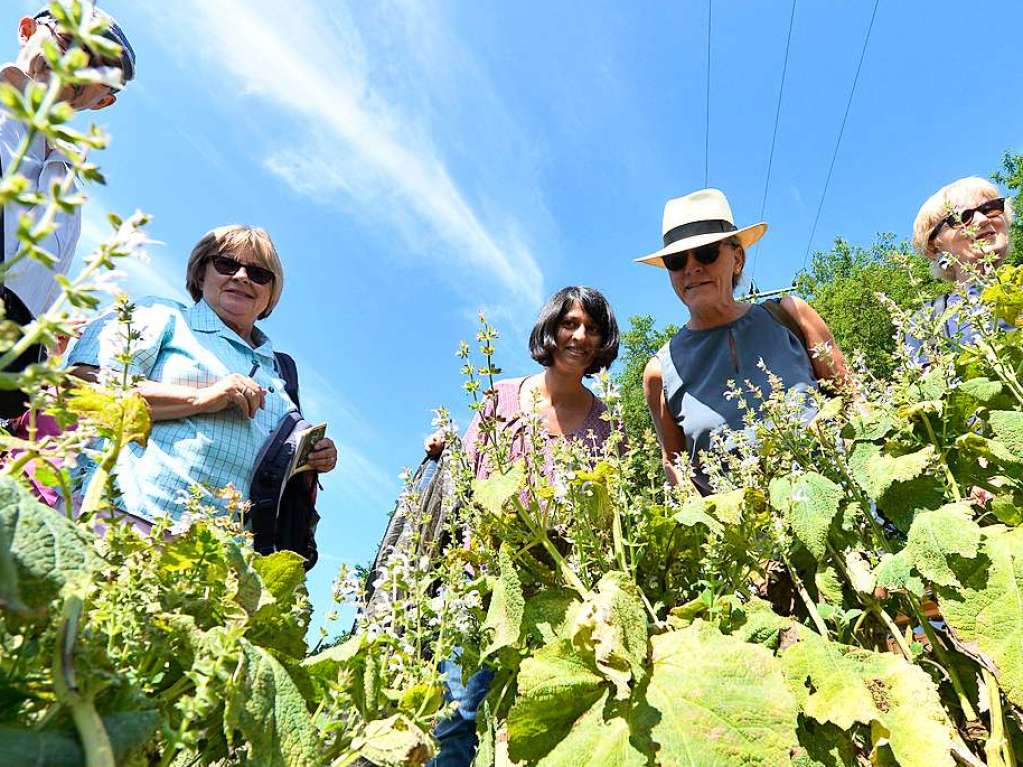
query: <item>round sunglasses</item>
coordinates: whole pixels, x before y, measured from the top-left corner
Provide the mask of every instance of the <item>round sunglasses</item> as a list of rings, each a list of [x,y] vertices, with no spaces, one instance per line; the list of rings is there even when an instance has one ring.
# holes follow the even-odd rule
[[[255,265],[245,264],[227,256],[217,255],[210,259],[215,270],[220,274],[226,276],[234,276],[244,266],[246,274],[253,283],[260,285],[269,284],[274,278],[274,273],[267,269]]]
[[[698,247],[694,249],[666,255],[661,258],[666,269],[673,272],[683,270],[691,253],[699,264],[708,265],[716,261],[720,253],[720,246],[724,243],[720,241]]]
[[[994,215],[1000,215],[1004,212],[1005,198],[996,198],[987,201],[978,206],[951,213],[940,220],[931,231],[928,238],[928,243],[932,242],[946,225],[952,228],[969,225],[972,221],[975,214],[979,212],[990,218]]]

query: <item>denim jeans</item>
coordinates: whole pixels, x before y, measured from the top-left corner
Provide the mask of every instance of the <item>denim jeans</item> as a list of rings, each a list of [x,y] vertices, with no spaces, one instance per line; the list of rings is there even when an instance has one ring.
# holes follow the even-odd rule
[[[458,702],[458,708],[456,712],[436,725],[434,732],[440,747],[437,754],[426,767],[470,767],[475,755],[478,743],[475,720],[478,707],[488,692],[495,673],[488,669],[483,669],[472,675],[466,683],[462,684],[462,670],[456,658],[443,661],[439,667],[446,678],[445,700]]]

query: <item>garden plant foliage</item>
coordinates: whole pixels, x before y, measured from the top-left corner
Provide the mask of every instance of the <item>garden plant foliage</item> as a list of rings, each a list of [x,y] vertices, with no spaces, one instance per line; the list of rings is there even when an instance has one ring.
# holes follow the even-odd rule
[[[862,369],[843,390],[815,392],[800,399],[734,382],[733,402],[748,412],[750,429],[715,443],[703,460],[716,492],[705,499],[688,487],[667,488],[646,442],[624,440],[622,395],[601,375],[614,433],[599,456],[564,443],[555,449],[552,472],[545,466],[538,421],[526,419],[524,435],[539,448],[512,462],[508,434],[485,403],[496,378],[494,329],[482,321],[478,361],[466,343],[460,349],[467,391],[480,415],[488,478],[476,479],[451,421],[438,412],[448,436],[441,522],[425,518],[412,489],[400,501],[409,532],[367,580],[344,567],[336,584],[336,600],[365,608],[344,640],[310,651],[305,640],[310,613],[301,558],[289,553],[255,555],[244,531],[245,505],[227,491],[229,514],[213,517],[199,492],[186,504],[194,523],[184,532],[160,523],[149,537],[102,517],[114,500],[112,474],[120,449],[147,440],[150,416],[128,377],[88,385],[65,377],[56,358],[1,380],[29,392],[35,405],[78,427],[53,438],[0,436],[8,456],[0,475],[0,764],[69,765],[422,765],[437,751],[431,728],[454,711],[445,701],[439,661],[456,658],[466,678],[485,665],[496,675],[476,720],[481,742],[475,765],[716,765],[830,767],[865,765],[1013,767],[1023,744],[1023,268],[1007,266],[984,276],[984,289],[961,304],[978,340],[968,347],[942,334],[943,317],[908,312],[881,298],[898,327],[924,341],[913,359],[894,346],[894,375],[878,377]],[[48,344],[97,307],[103,272],[144,243],[142,214],[113,222],[113,233],[48,313],[27,327],[2,324],[0,369],[35,341]],[[106,142],[99,132],[77,133],[65,126],[69,114],[55,99],[60,83],[92,77],[79,50],[63,55],[49,51],[57,82],[22,94],[0,87],[8,111],[64,148],[80,178],[102,180],[85,154]],[[39,246],[56,208],[82,204],[69,184],[27,196],[14,164],[0,189],[0,198],[42,210],[20,228],[21,257],[50,262]],[[39,504],[26,488],[25,469],[69,495],[68,462],[85,455],[99,466],[75,520]],[[72,2],[54,9],[79,46],[108,50]],[[127,360],[136,337],[129,302],[116,303]]]

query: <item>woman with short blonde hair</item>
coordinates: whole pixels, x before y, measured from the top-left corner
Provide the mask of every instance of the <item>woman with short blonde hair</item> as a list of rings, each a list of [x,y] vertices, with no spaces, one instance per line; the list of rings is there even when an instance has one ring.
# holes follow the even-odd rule
[[[280,299],[284,282],[284,268],[269,234],[260,228],[232,224],[210,230],[194,246],[187,264],[186,286],[195,303],[189,306],[156,297],[138,301],[131,321],[138,337],[132,343],[130,361],[125,366],[120,326],[109,315],[90,323],[68,357],[68,365],[87,378],[100,370],[133,376],[152,413],[153,427],[147,446],[130,444],[122,452],[117,462],[118,510],[133,522],[152,523],[158,516],[182,517],[182,501],[198,485],[210,505],[224,506],[217,492],[230,485],[247,499],[259,456],[269,439],[298,411],[297,379],[289,373],[295,363],[277,350],[255,321],[268,317]],[[308,459],[310,491],[315,495],[315,472],[333,470],[338,452],[330,438],[318,441]]]
[[[242,225],[228,225],[215,228],[206,233],[193,248],[186,267],[186,288],[194,301],[200,301],[203,291],[203,283],[207,262],[217,255],[231,256],[240,253],[248,254],[254,264],[272,272],[274,277],[267,306],[257,319],[266,319],[279,302],[284,286],[284,271],[275,246],[266,230],[261,228]]]

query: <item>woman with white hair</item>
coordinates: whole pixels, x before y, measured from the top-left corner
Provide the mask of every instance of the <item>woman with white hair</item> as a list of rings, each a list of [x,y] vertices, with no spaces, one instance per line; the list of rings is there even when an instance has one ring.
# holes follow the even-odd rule
[[[1013,214],[1011,204],[991,181],[975,176],[959,179],[941,188],[922,205],[915,219],[913,230],[913,246],[930,261],[936,277],[957,285],[968,294],[980,290],[976,283],[985,273],[1003,264],[1011,248],[1010,230]],[[943,332],[948,337],[968,345],[973,337],[973,331],[953,315],[946,320]],[[934,318],[944,315],[947,309],[962,302],[960,293],[951,291],[935,299],[928,315]],[[907,335],[906,342],[910,349],[919,351],[920,341]]]
[[[913,244],[917,250],[930,260],[936,277],[961,284],[971,282],[975,274],[1000,265],[1007,257],[1010,247],[1009,230],[1013,215],[1011,205],[991,181],[978,177],[966,177],[944,186],[924,203],[916,217],[913,230]]]

